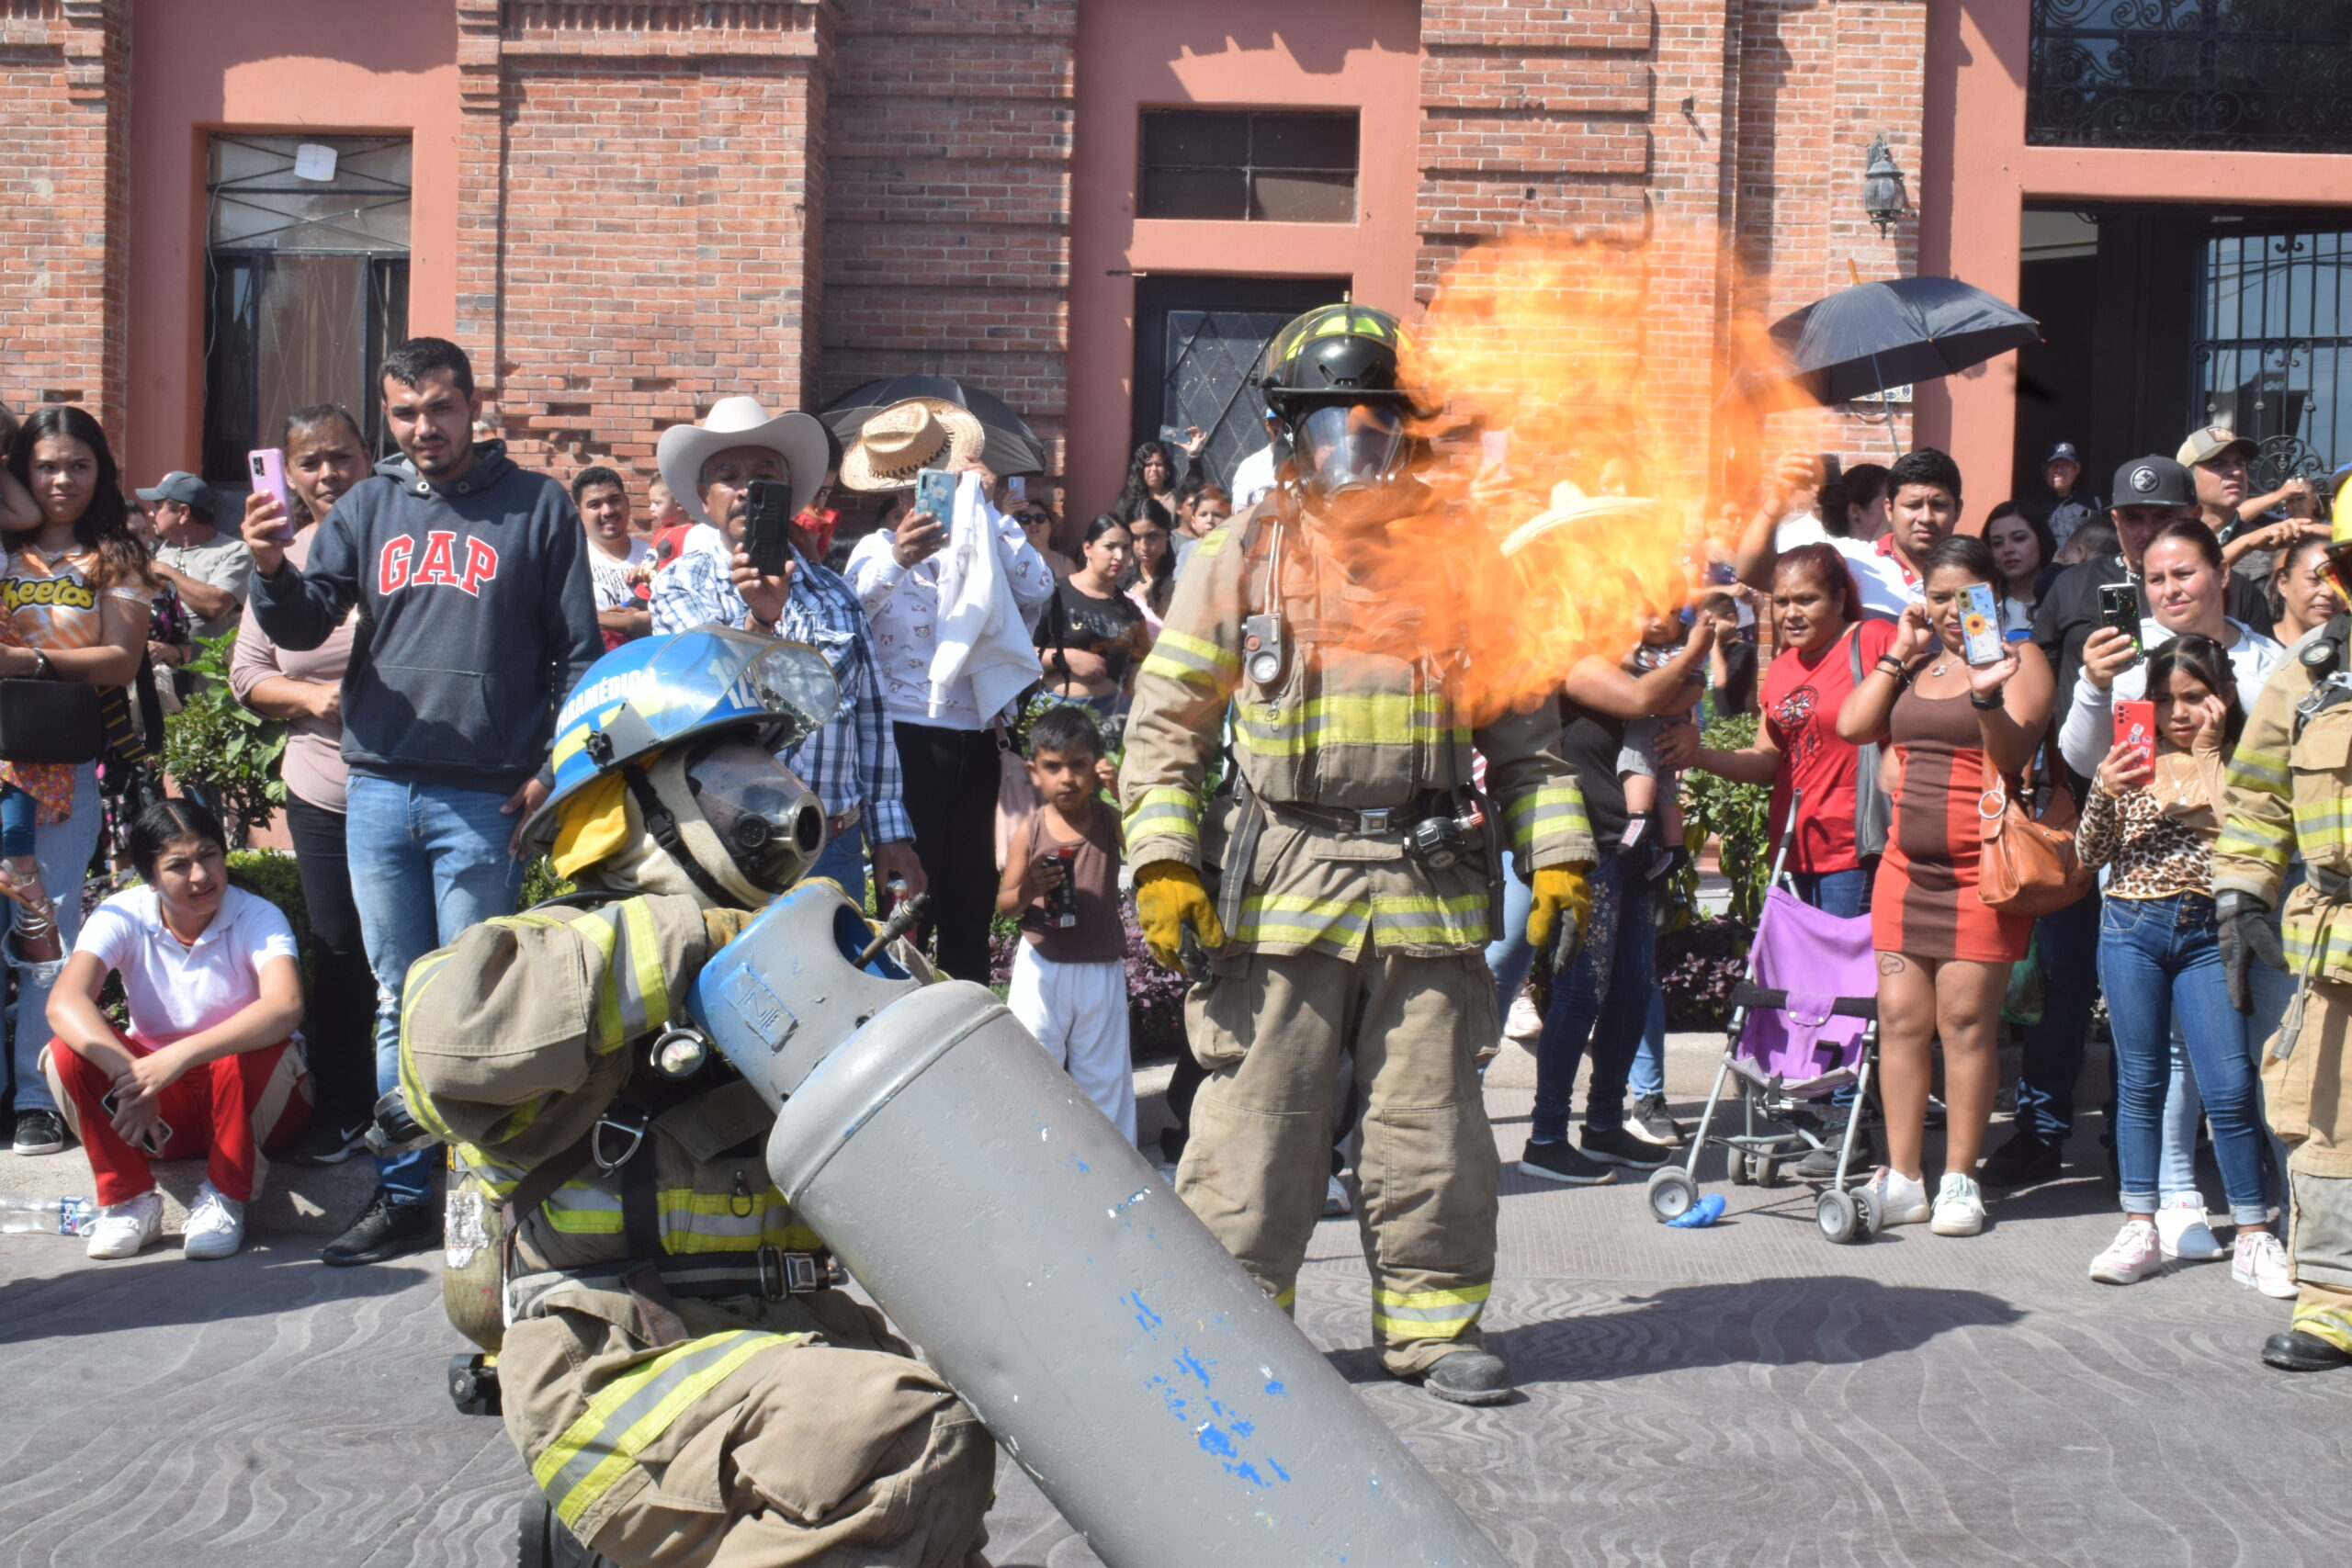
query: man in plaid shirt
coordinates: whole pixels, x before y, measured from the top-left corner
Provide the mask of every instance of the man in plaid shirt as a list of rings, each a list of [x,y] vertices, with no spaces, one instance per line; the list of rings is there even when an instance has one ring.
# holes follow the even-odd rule
[[[872,841],[875,874],[881,882],[904,881],[904,895],[924,890],[925,879],[903,803],[901,763],[882,697],[877,660],[863,609],[844,580],[803,553],[797,524],[790,568],[781,580],[759,578],[740,547],[746,490],[753,479],[791,479],[795,501],[811,505],[822,497],[824,480],[791,471],[795,457],[806,460],[783,426],[806,415],[755,422],[745,412],[735,422],[752,425],[725,438],[733,444],[706,455],[684,445],[662,455],[663,479],[675,496],[695,496],[718,537],[696,537],[653,580],[651,634],[663,637],[707,623],[766,633],[810,646],[825,657],[838,684],[840,703],[832,720],[779,758],[814,791],[829,813],[827,847],[809,874],[833,878],[856,897],[864,892],[865,845]],[[670,472],[695,458],[693,471]]]

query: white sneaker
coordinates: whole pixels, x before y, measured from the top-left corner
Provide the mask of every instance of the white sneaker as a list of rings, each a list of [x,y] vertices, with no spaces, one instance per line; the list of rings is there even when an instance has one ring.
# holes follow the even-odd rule
[[[2227,1250],[2219,1242],[2208,1223],[2206,1207],[2200,1193],[2184,1192],[2166,1201],[2156,1213],[2154,1223],[2163,1257],[2188,1260],[2211,1260],[2224,1257]]]
[[[1322,1213],[1324,1217],[1344,1216],[1353,1212],[1348,1191],[1337,1175],[1329,1177]]]
[[[190,1212],[184,1232],[184,1257],[203,1261],[233,1256],[242,1247],[244,1204],[227,1198],[207,1182],[200,1186],[198,1200]]]
[[[2162,1271],[2164,1253],[2159,1239],[2157,1226],[2149,1221],[2128,1220],[2107,1248],[2091,1261],[2088,1277],[2095,1281],[2120,1285],[2131,1284]]]
[[[1973,1179],[1955,1171],[1944,1175],[1935,1200],[1930,1228],[1934,1235],[1951,1236],[1973,1235],[1982,1232],[1985,1213],[1978,1184]]]
[[[164,1204],[159,1194],[152,1190],[123,1202],[100,1206],[86,1247],[86,1255],[93,1259],[127,1259],[161,1238]]]
[[[1882,1167],[1876,1170],[1868,1185],[1878,1213],[1878,1225],[1883,1228],[1902,1224],[1923,1223],[1930,1219],[1930,1210],[1923,1179],[1901,1176],[1889,1168]]]
[[[2293,1299],[2300,1294],[2282,1245],[2271,1232],[2240,1232],[2235,1240],[2232,1259],[2232,1278],[2239,1283],[2275,1299]]]
[[[1523,991],[1513,1002],[1507,1015],[1503,1032],[1506,1038],[1522,1043],[1532,1043],[1542,1032],[1543,1017],[1536,1008],[1532,996]]]

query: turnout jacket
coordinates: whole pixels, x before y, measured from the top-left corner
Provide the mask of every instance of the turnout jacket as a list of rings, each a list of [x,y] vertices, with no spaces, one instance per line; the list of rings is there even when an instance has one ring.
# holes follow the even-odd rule
[[[1276,570],[1273,507],[1263,504],[1244,519],[1205,536],[1192,553],[1154,648],[1138,671],[1120,775],[1129,863],[1136,869],[1169,861],[1220,876],[1218,908],[1235,948],[1276,953],[1438,955],[1476,950],[1491,940],[1498,858],[1492,816],[1475,838],[1487,841],[1447,870],[1431,870],[1408,853],[1403,825],[1442,795],[1469,801],[1474,748],[1487,759],[1486,783],[1522,878],[1537,868],[1591,862],[1595,852],[1581,795],[1559,750],[1559,723],[1552,704],[1473,728],[1455,708],[1460,613],[1440,570],[1418,575],[1409,588],[1361,579],[1334,556],[1311,518],[1283,524]],[[1279,610],[1286,643],[1282,671],[1270,684],[1245,677],[1244,621]],[[1230,705],[1234,789],[1205,801],[1204,784]],[[1390,831],[1349,818],[1383,808],[1396,814]]]
[[[2346,903],[2346,878],[2352,876],[2352,691],[2338,686],[2334,701],[2301,660],[2290,656],[2275,668],[2253,705],[2224,777],[2223,828],[2213,848],[2213,891],[2251,893],[2276,908],[2290,863],[2299,854],[2307,866],[2307,880],[2287,895],[2280,915],[2280,932],[2290,974],[2352,984],[2352,911]],[[2340,615],[2315,637],[2342,637],[2348,623]],[[2314,709],[2303,717],[2297,710],[2307,704]]]

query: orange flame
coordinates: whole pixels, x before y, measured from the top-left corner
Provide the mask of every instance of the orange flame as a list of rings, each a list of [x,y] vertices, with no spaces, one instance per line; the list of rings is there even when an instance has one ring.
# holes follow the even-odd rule
[[[1665,298],[1673,278],[1718,276],[1713,247],[1669,232],[1638,243],[1529,233],[1472,249],[1446,275],[1406,347],[1404,371],[1419,408],[1437,411],[1416,424],[1435,455],[1423,478],[1437,503],[1389,530],[1390,545],[1420,568],[1382,573],[1391,592],[1448,597],[1464,653],[1457,701],[1474,724],[1552,696],[1582,658],[1623,659],[1648,617],[1677,613],[1700,585],[1709,540],[1728,545],[1739,524],[1713,498],[1747,492],[1767,395],[1720,399],[1713,311],[1695,321]],[[1763,350],[1762,333],[1739,346],[1751,363]]]

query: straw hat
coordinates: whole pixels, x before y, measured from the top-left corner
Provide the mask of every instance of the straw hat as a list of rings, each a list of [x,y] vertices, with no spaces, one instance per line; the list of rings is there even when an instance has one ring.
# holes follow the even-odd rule
[[[810,504],[824,479],[830,447],[823,425],[811,415],[796,411],[771,417],[755,397],[739,395],[719,399],[701,425],[679,424],[663,430],[657,445],[657,467],[665,487],[693,522],[718,526],[700,502],[702,465],[716,453],[739,446],[764,447],[778,454],[787,471],[793,515]]]
[[[955,469],[964,459],[979,457],[985,446],[986,434],[978,419],[965,408],[942,399],[916,398],[888,406],[867,418],[843,456],[839,479],[845,488],[860,491],[888,491],[912,488],[919,469]]]
[[[1501,545],[1501,553],[1507,558],[1516,556],[1545,534],[1583,522],[1603,519],[1619,520],[1656,517],[1659,503],[1649,498],[1612,496],[1589,497],[1571,480],[1556,481],[1550,494],[1550,507],[1513,530]]]

